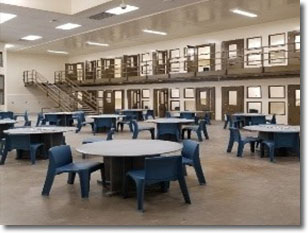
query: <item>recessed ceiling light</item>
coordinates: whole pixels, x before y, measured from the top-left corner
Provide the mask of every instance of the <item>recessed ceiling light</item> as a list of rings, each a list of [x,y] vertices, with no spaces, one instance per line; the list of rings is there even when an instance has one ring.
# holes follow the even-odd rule
[[[5,44],[5,48],[7,49],[12,48],[15,46],[12,44]]]
[[[119,15],[134,11],[140,8],[135,6],[129,5],[125,5],[125,7],[121,7],[121,6],[110,9],[105,12],[107,13],[117,15]]]
[[[95,42],[87,41],[86,44],[91,45],[104,47],[108,47],[110,45],[105,43],[101,43]]]
[[[20,39],[24,40],[28,40],[31,41],[40,39],[43,37],[36,35],[30,35],[26,36]]]
[[[256,17],[259,15],[250,12],[238,9],[231,9],[230,11],[236,14],[237,14],[249,17]]]
[[[79,27],[82,25],[71,23],[65,23],[67,24],[60,25],[56,27],[56,29],[67,30],[71,30]]]
[[[16,17],[18,15],[8,13],[0,12],[0,24],[1,24],[12,19]]]
[[[144,29],[143,32],[154,34],[161,35],[167,35],[167,33],[166,32],[158,31],[151,30],[147,29]]]
[[[48,53],[63,54],[68,54],[68,52],[64,51],[51,50],[47,50]]]

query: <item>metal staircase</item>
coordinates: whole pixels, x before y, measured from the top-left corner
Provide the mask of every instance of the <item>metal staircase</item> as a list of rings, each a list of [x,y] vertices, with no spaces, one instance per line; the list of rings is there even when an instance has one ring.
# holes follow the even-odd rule
[[[26,87],[33,86],[37,87],[49,97],[53,102],[57,104],[59,108],[63,111],[76,111],[81,110],[88,114],[94,114],[98,113],[97,109],[96,100],[89,95],[81,89],[78,85],[71,83],[67,80],[64,84],[66,85],[60,85],[49,82],[45,77],[35,70],[29,70],[23,72],[23,82]]]

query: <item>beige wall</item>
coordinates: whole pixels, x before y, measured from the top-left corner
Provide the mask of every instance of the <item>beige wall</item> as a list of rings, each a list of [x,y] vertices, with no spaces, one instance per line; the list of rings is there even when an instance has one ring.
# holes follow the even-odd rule
[[[63,70],[64,65],[67,61],[67,58],[63,56],[45,55],[47,56],[26,54],[10,52],[7,55],[7,62],[6,93],[6,97],[7,109],[16,112],[22,112],[27,109],[30,112],[39,112],[42,107],[52,107],[56,105],[48,99],[41,91],[35,88],[31,87],[25,87],[23,81],[23,71],[35,69],[45,77],[51,82],[53,82],[54,71]]]

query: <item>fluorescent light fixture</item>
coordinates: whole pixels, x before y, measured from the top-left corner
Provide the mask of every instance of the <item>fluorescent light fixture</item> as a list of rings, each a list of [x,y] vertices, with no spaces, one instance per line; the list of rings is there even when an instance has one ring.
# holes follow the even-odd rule
[[[26,36],[20,39],[25,40],[33,41],[36,40],[40,39],[43,37],[36,35],[30,35]]]
[[[104,47],[108,47],[110,45],[105,43],[101,43],[95,42],[87,41],[86,44],[91,45]]]
[[[246,11],[238,9],[231,9],[233,10],[229,10],[232,12],[236,14],[237,14],[249,17],[257,17],[257,14],[256,14]]]
[[[167,35],[167,33],[165,32],[151,30],[147,29],[144,29],[143,32],[154,34],[161,35]]]
[[[12,19],[16,17],[18,15],[13,14],[0,12],[0,24],[1,24]]]
[[[5,48],[7,49],[15,47],[13,44],[5,44]]]
[[[119,15],[134,11],[140,8],[135,6],[130,5],[126,5],[126,7],[125,8],[120,6],[118,7],[113,8],[106,11],[106,13],[117,15]]]
[[[61,54],[68,54],[68,52],[64,51],[51,50],[47,50],[48,53]]]
[[[72,23],[65,23],[67,24],[60,25],[56,27],[56,29],[67,30],[71,30],[76,28],[81,27],[81,25]]]

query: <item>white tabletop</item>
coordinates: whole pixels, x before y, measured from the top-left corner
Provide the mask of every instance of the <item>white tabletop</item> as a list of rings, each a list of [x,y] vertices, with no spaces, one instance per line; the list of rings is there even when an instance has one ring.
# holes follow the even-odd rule
[[[47,112],[49,113],[44,113],[44,115],[72,115],[76,113],[77,112]]]
[[[175,111],[170,111],[168,112],[175,113],[201,113],[206,111],[196,111],[198,110],[194,111],[185,111],[173,110]]]
[[[153,119],[147,120],[144,122],[150,123],[154,123],[159,124],[163,123],[180,124],[190,123],[194,123],[194,120],[193,119],[177,118],[160,118],[156,119]]]
[[[75,149],[80,153],[99,156],[118,157],[135,157],[150,156],[169,153],[176,152],[182,149],[182,144],[174,142],[159,140],[141,140],[137,139],[135,140],[113,140],[97,142],[82,145]]]
[[[17,123],[17,121],[10,119],[1,119],[0,122],[0,124],[13,124]]]
[[[116,118],[125,117],[125,115],[113,114],[102,114],[98,115],[92,115],[86,116],[89,118]]]
[[[279,125],[270,124],[266,125],[259,125],[247,126],[243,127],[243,129],[251,131],[268,132],[269,132],[276,133],[274,132],[281,133],[299,133],[300,131],[300,126],[283,125]]]
[[[120,111],[123,111],[121,112],[128,111],[126,112],[133,111],[131,112],[138,111],[140,112],[141,111],[145,111],[148,109],[124,109]]]
[[[74,127],[65,127],[55,126],[51,126],[49,127],[32,127],[16,128],[10,129],[3,131],[4,133],[14,135],[33,134],[47,134],[58,133],[62,133],[71,131],[75,131],[77,129]]]
[[[242,116],[246,117],[244,116],[250,117],[257,116],[255,117],[260,116],[267,116],[265,114],[255,113],[235,113],[231,115],[236,116]]]

